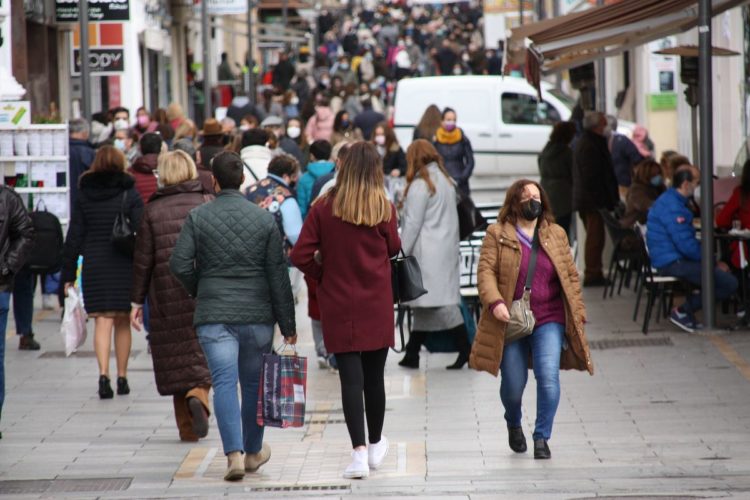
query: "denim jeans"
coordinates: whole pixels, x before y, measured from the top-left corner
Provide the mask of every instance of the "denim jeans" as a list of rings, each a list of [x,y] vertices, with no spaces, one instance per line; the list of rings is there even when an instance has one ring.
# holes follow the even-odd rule
[[[695,261],[679,260],[663,268],[659,269],[660,274],[668,276],[673,276],[688,282],[694,285],[701,286],[701,262]],[[733,295],[738,287],[738,279],[732,274],[721,270],[717,267],[714,272],[715,286],[715,297],[718,302],[724,301]],[[702,309],[702,299],[700,293],[695,293],[687,296],[684,308],[685,312],[692,314]]]
[[[240,451],[247,453],[258,453],[262,447],[264,428],[256,424],[257,403],[262,361],[262,354],[271,352],[274,332],[273,325],[247,324],[238,325],[228,324],[209,324],[197,326],[196,332],[206,358],[211,375],[214,392],[214,409],[225,454]],[[240,384],[242,396],[242,404],[241,409],[237,389],[238,379]]]
[[[32,326],[34,307],[34,297],[36,285],[36,275],[25,266],[18,272],[14,278],[13,299],[13,312],[16,325],[16,330],[18,335],[26,335],[32,333]]]
[[[1,415],[5,394],[5,383],[4,360],[6,337],[6,332],[11,292],[0,292],[0,415]]]
[[[522,407],[522,399],[528,376],[528,361],[530,352],[533,363],[534,374],[537,384],[537,412],[535,428],[533,435],[534,439],[550,439],[554,419],[560,399],[560,385],[559,378],[561,350],[563,346],[565,325],[558,323],[548,323],[535,328],[531,335],[505,346],[501,366],[501,382],[500,395],[505,411],[505,419],[509,427],[521,427]]]

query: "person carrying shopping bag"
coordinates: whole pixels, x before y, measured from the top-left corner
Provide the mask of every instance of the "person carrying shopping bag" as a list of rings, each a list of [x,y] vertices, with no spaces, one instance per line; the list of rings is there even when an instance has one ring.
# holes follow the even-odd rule
[[[344,472],[344,478],[367,478],[371,469],[380,466],[388,451],[388,441],[382,434],[385,410],[384,369],[389,347],[394,346],[394,321],[390,259],[402,248],[398,234],[396,210],[386,197],[383,173],[378,153],[372,144],[359,142],[352,145],[341,163],[335,186],[312,205],[298,241],[290,255],[292,263],[316,282],[325,344],[327,351],[334,354],[338,365],[344,413],[353,449],[351,462]],[[365,413],[367,423],[369,447],[365,438]]]
[[[521,405],[531,359],[537,384],[537,413],[533,437],[535,459],[550,459],[551,453],[548,445],[560,397],[559,369],[585,370],[593,375],[593,367],[584,330],[586,315],[578,273],[573,260],[565,230],[553,223],[554,217],[546,194],[538,183],[523,179],[510,186],[496,224],[490,226],[483,241],[477,275],[480,300],[483,307],[470,358],[470,367],[501,377],[500,397],[504,407],[510,447],[514,452],[523,453],[528,449],[521,422]],[[523,335],[512,341],[509,335],[519,330],[518,325],[524,319],[527,323]],[[534,314],[529,319],[527,308]]]

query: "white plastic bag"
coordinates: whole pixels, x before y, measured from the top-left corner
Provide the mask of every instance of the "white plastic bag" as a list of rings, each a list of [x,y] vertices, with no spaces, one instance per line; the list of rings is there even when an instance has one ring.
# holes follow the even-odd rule
[[[86,321],[87,317],[83,305],[82,299],[75,288],[71,287],[68,291],[65,299],[63,320],[61,326],[61,333],[65,346],[65,350],[66,356],[70,356],[74,352],[85,342],[87,336]]]

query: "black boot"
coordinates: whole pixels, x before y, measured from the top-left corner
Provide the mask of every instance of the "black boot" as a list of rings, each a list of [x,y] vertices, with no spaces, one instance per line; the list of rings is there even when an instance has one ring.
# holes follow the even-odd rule
[[[469,359],[470,347],[468,340],[468,335],[464,324],[462,324],[450,331],[456,336],[456,340],[458,351],[458,356],[456,360],[453,364],[446,367],[446,369],[455,370],[462,369]]]
[[[99,379],[99,395],[100,399],[112,399],[114,394],[111,386],[109,377],[105,375],[101,375]]]
[[[420,331],[412,331],[409,336],[409,340],[405,348],[406,353],[403,359],[398,364],[403,367],[407,368],[418,369],[420,356],[419,353],[426,338],[426,332]]]

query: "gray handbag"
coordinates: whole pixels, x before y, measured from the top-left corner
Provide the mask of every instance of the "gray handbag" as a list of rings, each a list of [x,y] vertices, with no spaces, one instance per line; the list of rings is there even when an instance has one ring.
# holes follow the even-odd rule
[[[521,298],[512,302],[510,310],[510,317],[505,334],[504,344],[507,345],[532,334],[535,326],[535,319],[530,304],[531,288],[535,271],[539,244],[538,229],[538,223],[533,236],[532,251],[530,258],[523,295]]]

